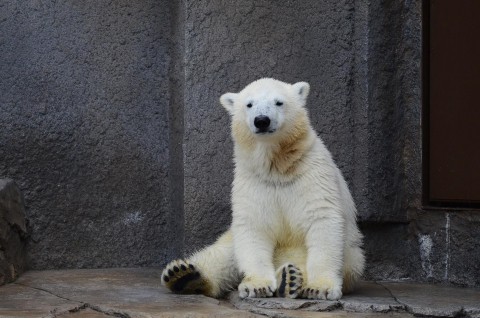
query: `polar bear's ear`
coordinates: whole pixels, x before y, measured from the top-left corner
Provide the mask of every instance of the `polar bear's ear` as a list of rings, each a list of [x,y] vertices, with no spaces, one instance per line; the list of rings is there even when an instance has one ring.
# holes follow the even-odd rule
[[[306,101],[307,98],[310,90],[310,85],[306,82],[298,82],[292,85],[292,86],[295,93],[298,94],[303,101]]]
[[[233,106],[237,97],[238,94],[232,93],[225,93],[220,97],[220,101],[222,105],[228,112],[232,113],[233,111]]]

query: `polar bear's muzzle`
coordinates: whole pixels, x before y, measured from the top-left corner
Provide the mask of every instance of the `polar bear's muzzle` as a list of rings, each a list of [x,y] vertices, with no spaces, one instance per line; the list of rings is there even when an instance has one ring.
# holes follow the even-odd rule
[[[264,115],[259,115],[261,116],[256,116],[254,119],[254,126],[257,128],[256,133],[259,134],[268,133],[272,133],[276,130],[275,129],[271,129],[271,121],[269,117]]]

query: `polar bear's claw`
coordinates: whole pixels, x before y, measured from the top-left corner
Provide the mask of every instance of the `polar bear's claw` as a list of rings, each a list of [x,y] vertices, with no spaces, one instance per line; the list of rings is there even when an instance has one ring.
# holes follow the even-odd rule
[[[342,296],[341,286],[337,286],[329,284],[320,284],[324,286],[314,286],[316,287],[307,286],[303,291],[301,298],[313,299],[332,300],[339,300]]]
[[[186,294],[207,294],[209,289],[209,284],[202,276],[198,269],[194,265],[182,260],[174,260],[167,265],[162,274],[162,284],[175,293]]]
[[[240,298],[259,298],[272,297],[276,289],[273,282],[265,281],[267,280],[248,279],[244,279],[238,288]]]

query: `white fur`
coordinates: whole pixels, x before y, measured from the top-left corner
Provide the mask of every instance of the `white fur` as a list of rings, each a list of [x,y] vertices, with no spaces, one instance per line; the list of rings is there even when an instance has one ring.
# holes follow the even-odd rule
[[[331,155],[309,123],[305,106],[310,86],[303,81],[292,85],[271,79],[261,79],[251,84],[239,93],[227,93],[221,97],[221,103],[232,116],[232,134],[235,144],[235,174],[232,191],[233,219],[231,229],[214,244],[192,256],[189,260],[214,287],[213,296],[217,296],[226,290],[237,285],[242,273],[244,278],[238,287],[241,297],[259,297],[272,296],[279,283],[277,269],[286,263],[295,264],[303,274],[303,290],[312,289],[313,293],[305,293],[304,298],[339,299],[342,295],[342,284],[346,278],[346,289],[350,290],[363,271],[364,257],[361,247],[362,237],[356,223],[356,209],[344,178],[332,159]],[[292,171],[271,168],[276,158],[281,160],[290,153],[278,155],[282,143],[297,131],[303,131],[299,146],[301,157],[292,161]],[[253,123],[255,116],[264,115],[271,118],[271,133],[259,134]],[[281,106],[275,105],[278,101],[283,102]]]

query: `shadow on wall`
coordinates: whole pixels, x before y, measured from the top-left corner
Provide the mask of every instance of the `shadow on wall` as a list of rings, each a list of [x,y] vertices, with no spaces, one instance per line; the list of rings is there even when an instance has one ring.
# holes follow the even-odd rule
[[[0,285],[14,281],[19,275],[25,271],[26,267],[26,252],[25,248],[27,233],[26,234],[25,212],[22,194],[16,184],[11,179],[0,179]]]

